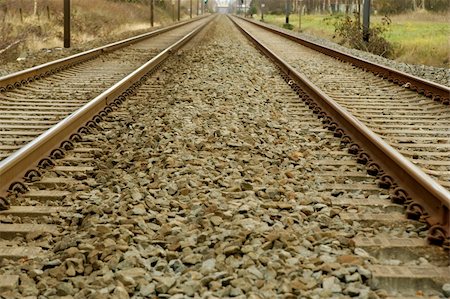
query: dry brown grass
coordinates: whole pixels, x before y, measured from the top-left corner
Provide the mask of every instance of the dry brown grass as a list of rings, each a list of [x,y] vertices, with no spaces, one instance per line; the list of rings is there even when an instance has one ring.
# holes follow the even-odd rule
[[[421,22],[436,23],[448,23],[448,20],[450,20],[450,11],[446,12],[436,13],[438,12],[431,12],[424,10],[418,10],[418,11],[395,15],[395,21],[400,22],[409,22],[413,20]]]
[[[63,43],[63,0],[38,0],[38,6],[37,15],[33,15],[34,7],[32,0],[0,0],[0,53],[0,61],[10,61],[19,57],[24,57],[34,52],[47,48],[61,47]],[[87,42],[108,37],[111,41],[116,36],[123,36],[123,33],[139,31],[150,29],[149,13],[149,7],[142,4],[134,4],[105,0],[72,0],[72,25],[71,30],[73,47],[79,46]],[[155,13],[155,26],[171,23],[171,14],[158,8]],[[1,52],[10,45],[14,45],[6,50]]]

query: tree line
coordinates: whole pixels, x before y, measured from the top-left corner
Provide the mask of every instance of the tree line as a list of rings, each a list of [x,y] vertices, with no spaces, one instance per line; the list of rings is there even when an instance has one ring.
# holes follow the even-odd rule
[[[320,13],[320,14],[341,12],[342,13],[350,13],[358,11],[358,7],[361,7],[364,0],[252,0],[250,5],[259,8],[263,2],[265,6],[265,10],[269,13],[282,14],[285,12],[286,3],[289,3],[292,11],[297,11],[299,5],[303,13],[309,14]],[[419,10],[425,10],[435,12],[444,12],[450,10],[450,0],[372,0],[372,11],[382,14],[396,14]]]

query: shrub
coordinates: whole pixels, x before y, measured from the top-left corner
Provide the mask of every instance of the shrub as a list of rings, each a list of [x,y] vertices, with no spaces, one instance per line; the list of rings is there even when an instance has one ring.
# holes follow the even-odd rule
[[[257,8],[255,6],[251,6],[248,11],[248,13],[251,17],[255,14],[257,14]]]
[[[285,23],[281,26],[284,28],[289,30],[293,30],[294,27],[295,26],[289,23]]]
[[[385,39],[383,35],[390,30],[391,20],[386,16],[382,18],[382,22],[378,24],[371,24],[371,28],[369,30],[369,41],[365,42],[363,39],[363,29],[360,21],[359,14],[355,14],[353,19],[349,15],[341,16],[336,16],[324,19],[327,22],[331,22],[335,29],[335,34],[332,38],[341,38],[338,42],[340,44],[346,45],[352,48],[369,52],[385,57],[389,57],[393,51],[393,47],[391,43]]]
[[[268,14],[279,15],[284,15],[285,13],[286,12],[282,9],[275,9],[274,10],[270,10],[266,13]]]

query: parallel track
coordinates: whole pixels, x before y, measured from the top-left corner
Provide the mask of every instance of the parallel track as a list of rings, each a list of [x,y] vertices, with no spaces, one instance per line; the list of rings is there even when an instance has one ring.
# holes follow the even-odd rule
[[[298,90],[327,124],[326,126],[348,142],[357,142],[351,152],[359,155],[357,160],[370,166],[370,172],[379,177],[381,185],[393,189],[394,201],[407,204],[407,217],[426,220],[432,227],[429,238],[433,242],[448,243],[450,235],[449,209],[450,205],[449,181],[450,177],[450,132],[447,128],[450,124],[450,109],[447,105],[447,100],[437,102],[371,74],[357,69],[352,65],[332,58],[305,47],[293,38],[286,39],[286,34],[280,33],[273,29],[241,19],[234,19],[246,34],[285,71],[302,90]],[[408,76],[411,82],[421,82],[428,87],[427,91],[439,89],[442,94],[448,93],[449,88],[431,83],[427,84],[421,79]],[[425,173],[434,177],[439,184],[428,177]],[[384,139],[380,141],[373,131]],[[422,170],[417,169],[413,164],[419,166]],[[405,159],[402,154],[410,159]]]
[[[94,49],[62,60],[68,68],[57,70],[62,67],[55,62],[53,73],[42,77],[37,80],[21,83],[26,76],[35,77],[35,73],[43,67],[38,67],[13,74],[0,78],[0,87],[5,86],[4,91],[0,93],[0,110],[2,114],[0,118],[0,161],[6,158],[11,154],[61,120],[85,104],[110,86],[117,82],[139,66],[154,57],[174,41],[183,36],[203,20],[199,20],[181,25],[172,26],[153,32],[145,39],[141,38],[130,39],[129,42],[120,42],[110,46],[103,47],[96,53],[97,57],[92,57]],[[90,59],[81,63],[80,58]]]
[[[450,87],[417,77],[401,71],[354,56],[304,39],[292,33],[278,29],[260,22],[254,21],[250,19],[241,18],[240,19],[244,20],[278,36],[281,36],[315,51],[353,65],[364,70],[372,73],[377,76],[387,80],[395,84],[424,95],[432,100],[443,103],[445,105],[450,105]]]
[[[91,120],[99,111],[92,112],[94,104],[104,101],[102,105],[111,105],[120,94],[139,79],[146,63],[149,61],[152,68],[173,50],[168,50],[175,42],[183,39],[187,34],[205,23],[209,20],[202,18],[159,30],[155,32],[75,55],[71,57],[0,78],[0,85],[6,86],[0,94],[0,108],[2,112],[0,119],[0,181],[0,196],[5,196],[7,190],[16,188],[12,184],[26,174],[27,171],[48,155],[55,156],[62,155],[55,147],[63,146],[58,138],[67,138],[78,130],[83,124],[61,133],[56,131],[70,126],[74,119],[84,114],[83,121],[95,125]],[[54,137],[58,134],[62,135],[45,147],[37,146],[36,141]],[[25,77],[32,78],[25,81]],[[33,76],[39,76],[38,80]],[[52,127],[53,133],[49,132]]]

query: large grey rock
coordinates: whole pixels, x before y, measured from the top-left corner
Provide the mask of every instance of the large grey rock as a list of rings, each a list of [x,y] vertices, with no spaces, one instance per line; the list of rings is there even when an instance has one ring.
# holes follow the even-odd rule
[[[339,286],[339,281],[334,277],[326,277],[325,279],[324,277],[322,284],[322,288],[327,291],[331,291],[333,293],[338,293],[342,292],[342,289],[340,285]]]
[[[450,298],[450,283],[447,283],[442,286],[442,291],[445,297],[446,297]]]
[[[211,273],[215,270],[216,264],[216,260],[211,258],[212,259],[210,259],[203,261],[202,265],[200,269],[200,272],[205,275]]]
[[[113,292],[113,293],[114,298],[121,299],[126,299],[130,298],[128,293],[124,287],[120,286],[116,286]]]

